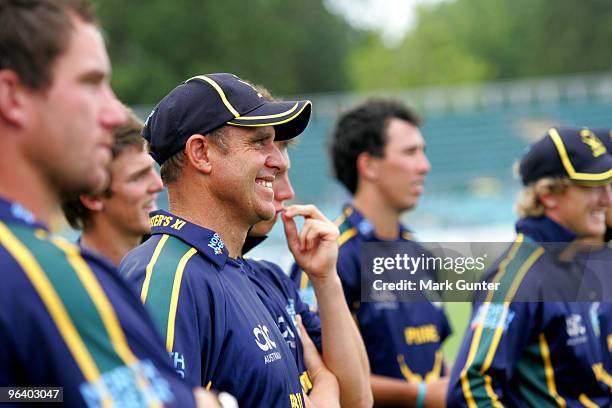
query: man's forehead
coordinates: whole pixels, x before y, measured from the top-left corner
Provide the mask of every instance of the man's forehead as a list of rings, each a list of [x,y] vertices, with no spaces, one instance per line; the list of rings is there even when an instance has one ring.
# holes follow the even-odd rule
[[[152,166],[154,164],[154,160],[146,150],[138,145],[129,145],[124,148],[112,161],[111,166],[115,167],[118,165],[122,165],[122,167],[136,168],[140,168]]]
[[[106,76],[110,76],[111,66],[102,34],[99,29],[95,24],[83,21],[77,17],[72,17],[72,27],[69,31],[69,38],[67,46],[64,52],[58,56],[55,66],[56,69],[65,69],[64,66],[75,67],[84,70],[88,70],[99,73]]]
[[[387,128],[385,142],[386,145],[416,146],[416,147],[425,146],[425,141],[421,133],[419,128],[405,121],[402,121],[409,126],[400,125]]]

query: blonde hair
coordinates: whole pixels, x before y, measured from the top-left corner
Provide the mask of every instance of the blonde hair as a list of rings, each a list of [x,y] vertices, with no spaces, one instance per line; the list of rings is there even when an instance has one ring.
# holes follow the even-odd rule
[[[530,216],[535,217],[544,215],[545,208],[539,197],[544,194],[549,194],[562,193],[573,183],[567,178],[553,178],[549,177],[538,180],[535,182],[523,187],[518,193],[514,208],[515,211],[521,219]]]

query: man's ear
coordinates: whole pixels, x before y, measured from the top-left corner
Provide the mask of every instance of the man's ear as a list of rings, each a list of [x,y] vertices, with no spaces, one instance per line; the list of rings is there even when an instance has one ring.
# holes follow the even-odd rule
[[[195,134],[190,136],[185,145],[185,155],[190,165],[195,169],[203,173],[208,174],[212,171],[212,167],[210,159],[211,142],[203,135],[199,134]]]
[[[539,201],[540,201],[546,210],[549,210],[557,208],[560,199],[560,195],[561,194],[557,193],[545,192],[547,193],[539,193],[538,196]]]
[[[34,92],[23,86],[18,76],[13,70],[3,69],[0,72],[0,117],[12,125],[18,127],[25,123],[27,112],[27,98]]]
[[[379,160],[374,156],[367,152],[363,152],[358,155],[356,162],[356,166],[359,176],[365,180],[372,181],[376,180],[378,176]]]
[[[100,196],[96,195],[79,195],[79,199],[86,208],[91,211],[102,211],[104,208],[104,204]]]

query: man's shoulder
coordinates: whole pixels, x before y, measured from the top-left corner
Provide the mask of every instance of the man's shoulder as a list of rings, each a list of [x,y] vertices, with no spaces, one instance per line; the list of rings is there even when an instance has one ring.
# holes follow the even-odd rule
[[[545,255],[545,249],[541,244],[525,238],[524,236],[519,235],[515,240],[502,254],[491,267],[483,276],[484,281],[491,282],[499,284],[498,288],[491,296],[493,301],[510,301],[517,297],[528,299],[532,298],[539,289],[542,283],[540,282],[543,275],[538,272],[545,270],[549,265],[548,259]],[[523,283],[529,281],[529,286]]]
[[[132,250],[125,256],[119,266],[119,270],[122,275],[131,279],[147,273],[147,269],[155,268],[157,270],[175,270],[179,264],[183,261],[191,260],[197,252],[197,250],[184,241],[177,237],[166,234],[156,234],[151,236],[148,240]],[[187,270],[188,263],[184,266]]]
[[[245,260],[251,267],[254,270],[257,277],[260,282],[268,282],[273,285],[278,287],[282,290],[290,288],[295,289],[293,281],[282,269],[280,266],[273,262],[261,259],[246,258]]]
[[[283,271],[280,266],[273,262],[264,259],[246,258],[245,257],[245,261],[251,265],[255,269],[259,271],[264,271],[269,274],[281,278],[285,278],[289,279],[287,275]]]

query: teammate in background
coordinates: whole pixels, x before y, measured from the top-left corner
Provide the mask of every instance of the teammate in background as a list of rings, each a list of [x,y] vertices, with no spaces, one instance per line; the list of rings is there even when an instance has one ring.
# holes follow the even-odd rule
[[[112,148],[113,159],[110,168],[110,184],[102,193],[79,196],[63,205],[64,214],[72,227],[83,231],[79,241],[80,245],[104,256],[117,266],[126,254],[141,243],[144,236],[150,233],[149,212],[156,210],[156,196],[163,188],[162,182],[154,167],[154,161],[145,149],[144,140],[140,134],[143,124],[135,114],[126,108],[129,122],[114,129],[114,140]]]
[[[523,185],[516,206],[520,219],[516,225],[517,239],[484,276],[490,282],[500,282],[500,289],[478,296],[474,302],[472,317],[451,375],[448,394],[448,407],[507,406],[524,406],[535,407],[556,406],[579,407],[610,406],[612,399],[610,375],[606,370],[611,356],[605,345],[605,327],[600,326],[605,319],[599,305],[570,298],[546,298],[547,294],[554,295],[565,288],[556,284],[575,276],[576,259],[561,260],[560,255],[566,253],[570,243],[583,238],[602,235],[605,229],[604,210],[611,204],[612,158],[599,138],[588,129],[551,128],[545,136],[531,146],[520,162],[520,174]]]
[[[372,371],[371,384],[376,406],[444,406],[446,383],[441,344],[451,331],[443,310],[429,302],[360,302],[361,292],[360,272],[361,244],[368,242],[403,242],[416,253],[422,251],[421,246],[410,239],[412,234],[399,222],[401,214],[415,207],[423,188],[425,177],[431,167],[424,152],[425,144],[418,127],[421,122],[416,114],[400,102],[388,100],[369,100],[341,116],[332,136],[331,145],[331,157],[336,178],[353,194],[353,203],[344,207],[343,214],[336,223],[340,230],[340,249],[337,268],[343,287],[346,301],[355,317],[364,340]],[[310,280],[295,264],[291,276],[302,290],[306,290]],[[415,337],[407,333],[424,334]]]
[[[191,385],[202,385],[229,392],[237,397],[241,407],[302,407],[305,403],[295,361],[272,316],[260,300],[241,257],[241,253],[248,229],[260,220],[272,218],[275,214],[272,185],[277,174],[287,167],[287,161],[274,141],[290,139],[300,134],[308,124],[311,108],[310,102],[269,102],[248,83],[231,74],[208,74],[191,78],[171,91],[154,109],[146,122],[143,134],[149,143],[152,156],[161,166],[161,175],[169,195],[170,212],[160,211],[152,213],[152,237],[128,254],[121,263],[120,270],[137,288],[142,300],[152,313],[177,369]]]
[[[316,401],[320,385],[315,384],[319,378],[312,378],[314,370],[304,364],[303,340],[298,335],[295,316],[300,316],[307,335],[311,337],[322,354],[325,365],[333,372],[340,385],[341,405],[347,407],[371,407],[373,402],[369,383],[369,365],[362,340],[343,298],[341,285],[336,272],[338,230],[336,226],[319,212],[315,206],[290,206],[286,211],[282,203],[295,197],[288,175],[290,164],[288,146],[293,140],[276,142],[287,161],[287,167],[278,173],[273,183],[275,215],[271,220],[260,221],[250,230],[242,254],[261,242],[273,227],[279,215],[296,209],[304,215],[309,228],[318,235],[310,250],[301,249],[292,215],[283,219],[288,235],[290,248],[297,261],[313,267],[305,269],[310,273],[315,273],[313,280],[320,302],[319,314],[311,311],[301,300],[294,284],[278,265],[267,261],[243,257],[262,301],[275,318],[279,328],[295,357],[301,377],[302,386],[312,400]],[[268,100],[273,99],[267,89],[257,85],[257,90]],[[321,406],[331,406],[324,401]],[[322,260],[316,262],[313,257]],[[306,372],[307,367],[310,378]]]
[[[0,195],[0,266],[3,277],[0,294],[0,386],[62,386],[64,406],[73,407],[108,405],[142,407],[195,407],[193,391],[174,372],[149,316],[129,287],[106,261],[50,234],[46,225],[63,200],[100,190],[108,180],[107,164],[111,156],[112,128],[125,122],[125,113],[109,86],[110,65],[102,38],[86,1],[51,0],[37,1],[3,0],[0,4]]]

